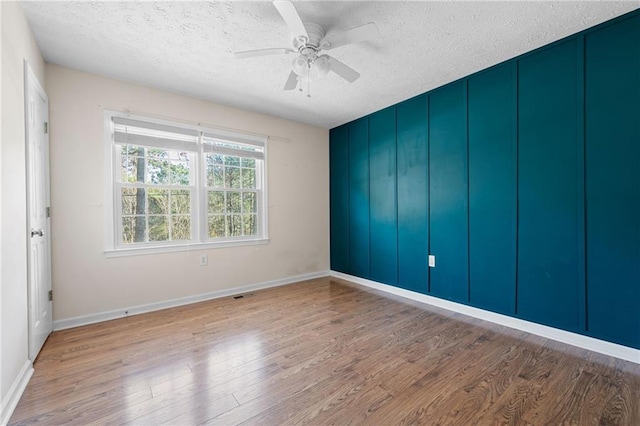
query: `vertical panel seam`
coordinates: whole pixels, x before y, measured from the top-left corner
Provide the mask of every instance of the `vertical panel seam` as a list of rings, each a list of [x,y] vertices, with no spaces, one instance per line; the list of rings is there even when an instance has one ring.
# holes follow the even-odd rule
[[[515,264],[514,273],[515,277],[514,304],[514,316],[518,316],[519,263],[519,239],[520,215],[519,206],[520,208],[519,191],[520,187],[519,176],[520,167],[519,166],[520,161],[519,142],[519,83],[519,60],[515,60],[513,67],[513,93],[514,110],[515,114],[514,118],[515,154],[516,201],[515,210],[516,215],[515,232]]]
[[[334,169],[335,162],[333,160],[336,155],[335,148],[337,138],[336,134],[338,130],[331,129],[329,137],[329,184],[330,211],[329,216],[330,228],[329,233],[330,237],[329,246],[329,256],[330,270],[338,267],[335,265],[340,263],[336,261],[334,265],[334,260],[337,256],[336,250],[332,250],[338,243],[334,238],[335,228],[334,224],[337,219],[335,218],[333,213],[336,209],[334,202],[334,197],[336,197],[334,190],[336,179]]]
[[[585,95],[586,91],[586,78],[585,43],[586,37],[583,35],[577,38],[577,88],[578,92],[577,97],[577,112],[578,124],[577,122],[578,168],[578,220],[582,222],[578,224],[578,270],[577,270],[580,292],[577,303],[579,304],[578,311],[579,316],[578,320],[579,330],[588,331],[587,286],[586,240],[587,236],[586,229],[586,116],[586,99]]]
[[[367,116],[367,132],[366,136],[367,158],[367,190],[368,222],[368,236],[367,234],[368,242],[367,249],[368,253],[367,272],[367,278],[371,278],[371,169],[370,130],[370,120]]]
[[[350,160],[351,156],[350,153],[351,145],[350,141],[351,137],[351,130],[352,124],[347,124],[347,162],[348,160],[347,169],[347,180],[348,194],[347,203],[349,207],[347,215],[348,225],[348,243],[347,250],[349,261],[348,265],[348,269],[350,273],[355,275],[353,267],[354,265],[352,261],[351,251],[353,242],[353,232],[351,218],[351,210],[352,212],[351,199],[352,186],[351,181],[351,173]]]
[[[395,159],[395,191],[394,198],[395,196],[396,219],[396,286],[400,286],[400,240],[398,236],[400,232],[400,219],[398,215],[398,107],[396,106],[393,110],[395,120],[394,125],[394,129],[393,136],[395,140],[394,151]]]
[[[352,124],[347,124],[347,161],[350,163],[347,163],[347,186],[349,187],[349,191],[347,193],[347,205],[350,207],[347,213],[347,217],[349,222],[349,239],[347,243],[347,251],[349,258],[349,273],[354,274],[354,268],[353,256],[351,256],[351,244],[353,244],[353,235],[354,227],[352,226],[351,217],[352,213],[351,202],[352,189],[351,176],[352,171],[350,161],[351,163],[351,128]]]
[[[471,299],[471,268],[470,259],[471,255],[470,250],[470,183],[469,150],[469,92],[468,88],[469,80],[467,77],[463,86],[465,107],[465,125],[466,151],[465,155],[466,157],[465,161],[466,171],[466,189],[467,236],[467,303],[470,303]]]
[[[431,153],[430,148],[431,144],[430,131],[431,127],[430,120],[430,96],[428,93],[425,100],[426,104],[426,114],[427,132],[426,136],[427,146],[427,192],[428,190],[427,199],[427,227],[428,231],[427,246],[427,259],[431,252],[431,224],[430,220],[431,216],[431,192],[430,181],[431,159]],[[431,294],[431,268],[429,267],[427,261],[427,293]]]
[[[346,186],[346,190],[347,210],[346,215],[347,235],[346,234],[347,241],[346,249],[347,254],[346,269],[351,272],[351,257],[350,253],[351,239],[351,225],[350,221],[351,209],[350,197],[351,193],[351,188],[349,184],[350,166],[350,156],[349,129],[349,125],[346,128],[346,175],[347,179]]]

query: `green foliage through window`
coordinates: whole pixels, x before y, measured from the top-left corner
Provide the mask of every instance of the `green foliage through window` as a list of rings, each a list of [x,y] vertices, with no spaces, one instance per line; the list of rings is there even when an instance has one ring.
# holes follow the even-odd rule
[[[218,154],[206,154],[207,172],[208,212],[209,238],[252,236],[257,235],[257,204],[256,179],[256,159]]]

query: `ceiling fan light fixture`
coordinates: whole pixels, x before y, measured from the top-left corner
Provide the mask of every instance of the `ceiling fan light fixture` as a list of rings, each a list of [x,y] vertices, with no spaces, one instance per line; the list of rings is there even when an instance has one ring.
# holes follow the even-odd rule
[[[301,76],[306,74],[308,71],[308,66],[306,58],[303,56],[298,56],[292,61],[292,65],[293,71],[297,74]]]

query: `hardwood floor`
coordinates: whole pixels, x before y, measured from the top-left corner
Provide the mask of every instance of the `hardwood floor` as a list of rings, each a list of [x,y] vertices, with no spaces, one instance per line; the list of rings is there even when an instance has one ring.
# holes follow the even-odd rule
[[[138,425],[333,424],[430,424],[607,425],[640,425],[640,366],[464,316],[369,290],[337,279],[323,278],[256,292],[239,299],[227,298],[52,333],[35,364],[35,372],[9,424],[134,424]]]

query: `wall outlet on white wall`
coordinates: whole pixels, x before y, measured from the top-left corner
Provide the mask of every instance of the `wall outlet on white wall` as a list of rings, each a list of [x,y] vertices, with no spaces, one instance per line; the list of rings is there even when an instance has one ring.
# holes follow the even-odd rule
[[[428,255],[428,266],[432,268],[434,268],[436,266],[435,261],[435,255]]]
[[[201,254],[199,258],[199,262],[200,266],[206,266],[208,263],[208,255],[206,254]]]

